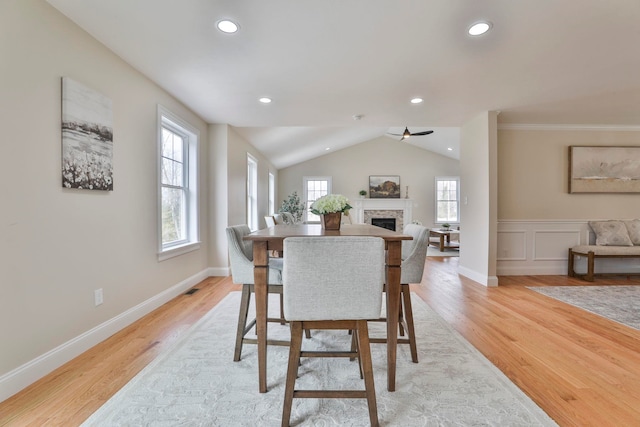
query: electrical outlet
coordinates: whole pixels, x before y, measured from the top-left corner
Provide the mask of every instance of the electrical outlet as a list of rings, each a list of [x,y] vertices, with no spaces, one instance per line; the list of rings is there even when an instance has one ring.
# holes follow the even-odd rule
[[[99,306],[99,305],[103,304],[103,290],[101,287],[100,289],[96,289],[94,292],[94,300],[95,306]]]

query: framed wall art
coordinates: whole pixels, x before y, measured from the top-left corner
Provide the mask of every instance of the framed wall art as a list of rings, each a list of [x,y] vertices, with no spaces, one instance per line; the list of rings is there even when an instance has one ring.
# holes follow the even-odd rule
[[[99,93],[67,77],[62,77],[62,187],[68,188],[113,191],[113,146],[112,103],[110,99]]]
[[[569,146],[569,193],[640,193],[640,146]]]
[[[388,175],[377,175],[369,177],[369,190],[370,198],[400,198],[400,176]]]

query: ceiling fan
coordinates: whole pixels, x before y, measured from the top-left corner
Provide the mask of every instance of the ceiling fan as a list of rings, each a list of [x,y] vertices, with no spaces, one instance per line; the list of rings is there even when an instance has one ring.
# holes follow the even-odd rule
[[[407,139],[412,136],[419,136],[428,135],[434,132],[435,131],[431,130],[420,132],[413,133],[409,132],[408,127],[404,127],[406,128],[402,134],[398,134],[388,133],[391,135],[397,136],[401,136],[400,142],[401,141]]]

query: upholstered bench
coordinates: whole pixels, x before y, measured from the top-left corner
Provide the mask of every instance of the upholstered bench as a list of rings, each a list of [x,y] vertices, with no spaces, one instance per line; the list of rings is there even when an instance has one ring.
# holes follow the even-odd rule
[[[578,277],[588,281],[594,281],[594,276],[615,275],[640,275],[640,272],[618,273],[595,273],[595,259],[602,258],[636,258],[640,259],[640,220],[636,220],[618,221],[614,220],[608,221],[590,221],[589,223],[596,236],[596,244],[580,245],[569,248],[568,257],[568,275],[571,277]],[[586,274],[577,274],[574,269],[576,255],[586,257],[587,261],[587,270]]]

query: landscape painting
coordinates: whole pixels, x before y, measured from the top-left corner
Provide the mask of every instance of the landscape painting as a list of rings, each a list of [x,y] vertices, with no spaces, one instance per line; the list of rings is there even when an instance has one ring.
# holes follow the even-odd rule
[[[636,146],[616,147],[594,146],[569,146],[569,193],[640,193],[640,147]]]
[[[400,176],[391,176],[381,175],[379,176],[369,176],[369,190],[370,198],[400,198]]]
[[[95,91],[67,77],[63,77],[62,82],[62,186],[66,188],[113,191],[113,146],[112,103],[110,99]]]

